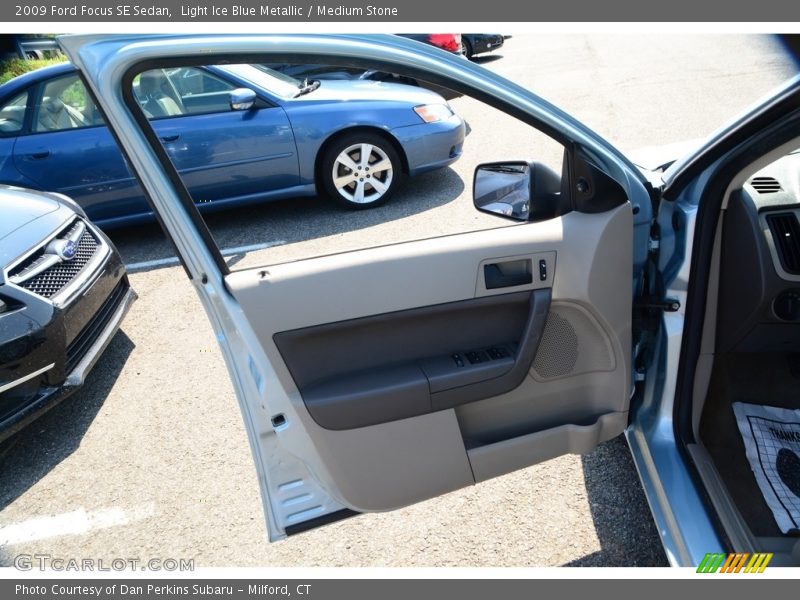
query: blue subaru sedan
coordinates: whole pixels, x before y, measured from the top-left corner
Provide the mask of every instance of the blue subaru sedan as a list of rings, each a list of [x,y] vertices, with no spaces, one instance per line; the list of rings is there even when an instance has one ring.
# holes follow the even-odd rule
[[[133,88],[138,103],[183,179],[194,201],[203,211],[275,199],[323,194],[352,209],[376,207],[389,199],[404,178],[449,165],[460,157],[466,125],[441,96],[422,88],[371,81],[301,81],[259,65],[229,65],[153,69],[137,76]],[[93,221],[105,228],[142,222],[154,218],[148,202],[73,66],[67,63],[31,72],[0,86],[0,182],[66,194],[77,200]]]

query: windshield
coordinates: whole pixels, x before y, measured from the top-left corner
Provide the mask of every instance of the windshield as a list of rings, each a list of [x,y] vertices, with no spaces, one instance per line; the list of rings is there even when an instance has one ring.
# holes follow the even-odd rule
[[[260,65],[240,64],[220,66],[221,69],[249,82],[256,86],[277,96],[283,98],[291,98],[297,95],[298,89],[302,87],[302,82],[292,77]]]
[[[776,98],[789,96],[800,84],[800,76],[796,75],[765,95],[748,109],[745,113],[736,116],[709,136],[701,145],[688,155],[679,158],[664,172],[662,179],[668,186],[675,180],[678,175],[693,164],[698,164],[698,160],[712,148],[721,146],[726,138],[733,135],[744,127],[747,122],[755,119],[758,114],[764,111],[768,107],[775,104]]]

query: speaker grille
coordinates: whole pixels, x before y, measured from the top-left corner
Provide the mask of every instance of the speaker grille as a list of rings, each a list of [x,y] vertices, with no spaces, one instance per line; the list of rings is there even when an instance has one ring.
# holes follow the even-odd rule
[[[541,378],[547,379],[567,375],[573,370],[578,358],[578,337],[571,323],[556,312],[549,312],[542,338],[534,363],[534,369]]]
[[[539,380],[548,380],[591,372],[610,371],[615,368],[615,362],[609,339],[593,317],[581,307],[564,303],[551,308],[532,370],[532,375]]]

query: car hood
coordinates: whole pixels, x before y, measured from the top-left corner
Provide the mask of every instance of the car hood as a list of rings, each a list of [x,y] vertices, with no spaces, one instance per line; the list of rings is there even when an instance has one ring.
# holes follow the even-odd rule
[[[413,106],[436,103],[442,104],[447,103],[441,96],[429,90],[410,85],[364,80],[354,81],[320,80],[320,85],[316,90],[288,101],[294,103],[345,101],[380,101],[405,102]]]
[[[0,186],[0,213],[2,217],[0,221],[0,241],[18,229],[44,216],[59,210],[62,206],[58,200],[38,192],[33,192],[20,188]]]

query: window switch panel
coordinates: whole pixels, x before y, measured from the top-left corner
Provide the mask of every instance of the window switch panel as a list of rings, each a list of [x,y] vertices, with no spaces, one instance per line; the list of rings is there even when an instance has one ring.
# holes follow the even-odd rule
[[[489,361],[488,360],[488,356],[482,351],[472,351],[464,353],[470,364],[477,364]]]
[[[491,360],[497,360],[510,357],[510,354],[506,348],[502,347],[494,347],[487,349],[486,353],[487,353]]]

